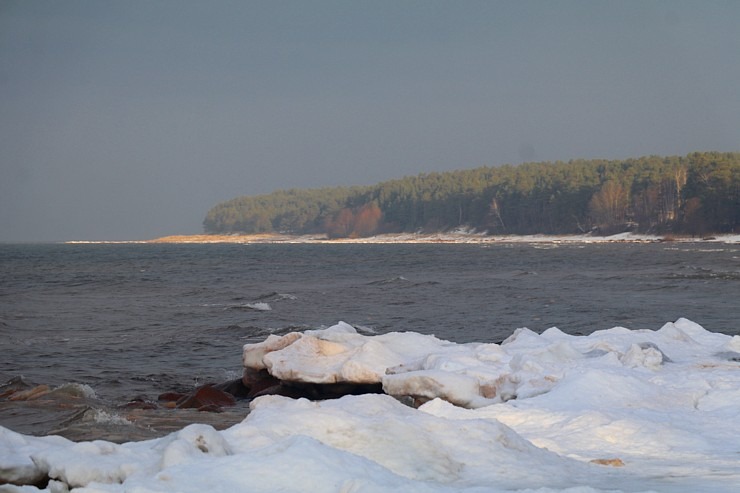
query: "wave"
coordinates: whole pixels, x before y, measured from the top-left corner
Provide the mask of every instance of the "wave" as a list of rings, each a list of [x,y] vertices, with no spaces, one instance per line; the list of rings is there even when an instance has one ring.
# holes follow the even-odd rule
[[[270,335],[284,335],[293,332],[301,332],[314,328],[307,325],[292,325],[276,327],[264,327],[248,325],[245,326],[236,324],[232,324],[224,327],[211,329],[211,331],[224,335],[238,336],[242,340],[260,340]]]
[[[133,422],[118,414],[104,409],[88,406],[86,406],[73,415],[61,424],[66,427],[79,423],[92,423],[106,425],[106,424],[115,425],[134,426]]]
[[[690,272],[680,272],[672,273],[666,276],[667,279],[682,279],[705,280],[730,280],[728,281],[740,280],[740,271],[718,270],[695,266],[686,266],[679,269],[684,271],[688,270]]]
[[[286,300],[298,300],[297,296],[291,294],[274,292],[270,292],[257,297],[252,301],[273,301],[271,302]]]
[[[98,397],[94,389],[90,386],[86,384],[72,383],[65,383],[52,390],[51,394],[57,395],[61,397],[89,399],[97,399]]]
[[[368,282],[367,285],[384,285],[404,283],[410,282],[408,278],[401,276],[391,278]]]
[[[249,303],[237,305],[229,306],[225,309],[236,310],[243,310],[264,311],[270,311],[273,309],[269,303],[261,302],[256,302],[254,303]]]
[[[238,303],[202,303],[198,305],[207,308],[213,307],[218,308],[222,308],[228,310],[245,310],[268,311],[272,310],[271,303],[286,301],[293,301],[299,298],[293,294],[285,293],[271,292],[256,297],[250,301]],[[232,302],[244,301],[244,297],[239,296],[231,299]]]
[[[45,384],[36,384],[28,380],[23,375],[19,375],[11,378],[0,386],[0,398],[6,398],[13,401],[27,401],[39,399],[41,397],[58,399],[59,400],[79,400],[86,399],[90,400],[97,399],[96,393],[92,387],[86,384],[72,383],[65,383],[56,387],[51,387]]]
[[[358,333],[368,335],[375,335],[379,333],[376,329],[373,328],[368,326],[358,325],[354,325],[354,326]]]

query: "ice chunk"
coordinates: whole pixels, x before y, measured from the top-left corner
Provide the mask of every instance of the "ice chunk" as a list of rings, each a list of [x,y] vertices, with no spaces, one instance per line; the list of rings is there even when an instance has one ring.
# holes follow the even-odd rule
[[[296,332],[292,332],[283,336],[279,336],[272,334],[267,337],[266,340],[260,343],[246,344],[243,347],[243,366],[249,368],[257,370],[266,369],[266,365],[264,361],[265,355],[271,352],[280,350],[288,346],[300,338],[301,334]]]
[[[0,426],[0,484],[34,484],[47,477],[48,469],[44,464],[40,464],[30,458],[32,453],[39,450],[55,451],[68,448],[73,442],[57,436],[39,437],[25,436]]]
[[[427,401],[436,398],[440,398],[457,405],[465,407],[478,407],[500,401],[496,399],[496,390],[489,390],[487,396],[483,396],[483,390],[478,380],[466,375],[436,370],[421,370],[407,373],[387,375],[383,378],[383,390],[388,394],[396,396],[409,396]]]
[[[644,344],[632,344],[629,350],[625,353],[621,359],[622,362],[625,366],[632,367],[642,366],[647,368],[656,369],[660,367],[664,360],[664,354],[654,345],[649,345],[642,343]]]
[[[215,457],[222,457],[231,454],[230,446],[214,428],[208,425],[198,424],[192,424],[178,432],[170,435],[155,447],[162,450],[162,468],[168,467],[190,461],[194,461],[206,454]]]

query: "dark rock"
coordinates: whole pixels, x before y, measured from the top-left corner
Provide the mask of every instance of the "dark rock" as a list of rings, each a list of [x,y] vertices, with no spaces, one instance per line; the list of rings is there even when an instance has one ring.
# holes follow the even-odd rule
[[[288,397],[294,397],[291,395],[289,395],[291,389],[285,388],[282,384],[278,383],[277,384],[260,390],[251,394],[251,398],[255,398],[266,395],[280,395]]]
[[[233,396],[238,399],[245,399],[250,397],[251,389],[244,384],[242,379],[237,379],[213,386],[217,389],[225,392]]]
[[[271,375],[265,370],[256,371],[245,367],[242,379],[242,383],[249,391],[246,397],[249,398],[253,398],[262,395],[272,395],[269,393],[265,393],[266,388],[267,390],[280,385],[280,381]]]
[[[37,399],[47,394],[51,391],[50,387],[47,385],[41,385],[25,390],[20,390],[12,392],[11,394],[7,395],[7,399],[11,401],[29,401]]]
[[[125,409],[141,409],[146,410],[155,409],[159,408],[157,404],[151,401],[141,398],[136,398],[118,407]]]
[[[16,376],[6,382],[0,386],[0,398],[6,398],[20,391],[24,391],[29,390],[37,386],[37,385],[27,381],[21,376]]]
[[[322,400],[339,398],[346,395],[359,395],[371,393],[383,393],[382,383],[372,384],[359,384],[347,383],[325,384],[317,384],[298,382],[278,382],[278,384],[263,389],[258,392],[254,393],[254,397],[265,395],[279,395],[294,398],[305,398],[311,400]]]
[[[212,405],[219,407],[232,406],[236,405],[236,399],[230,394],[218,389],[211,385],[204,385],[191,394],[185,396],[177,401],[177,408],[193,408],[198,409]]]
[[[158,401],[175,402],[186,396],[188,394],[176,392],[166,392],[158,396]]]

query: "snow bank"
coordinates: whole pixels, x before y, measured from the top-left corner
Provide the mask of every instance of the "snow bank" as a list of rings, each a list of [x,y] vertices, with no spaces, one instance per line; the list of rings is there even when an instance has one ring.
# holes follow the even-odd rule
[[[29,484],[50,476],[46,491],[63,491],[68,486],[83,493],[137,491],[363,492],[630,491],[732,492],[740,483],[740,419],[740,338],[710,332],[683,318],[656,331],[615,328],[583,336],[570,336],[553,327],[540,334],[520,328],[502,344],[455,344],[419,334],[360,335],[346,323],[325,330],[269,337],[264,343],[245,346],[244,363],[307,382],[380,381],[386,392],[424,402],[417,410],[388,395],[372,394],[322,401],[266,396],[253,400],[250,414],[239,424],[220,432],[207,425],[192,425],[160,439],[118,445],[102,441],[75,443],[56,437],[27,437],[0,427],[0,481]]]
[[[330,239],[323,235],[295,235],[275,233],[246,235],[202,235],[174,236],[145,241],[127,241],[121,242],[99,241],[70,241],[66,243],[241,243],[245,244],[256,243],[290,243],[375,244],[389,244],[406,243],[410,244],[429,243],[489,244],[494,243],[570,243],[655,242],[663,241],[682,242],[711,242],[733,244],[740,243],[740,235],[718,235],[707,238],[681,237],[665,237],[656,235],[629,233],[621,233],[609,236],[600,236],[588,234],[570,235],[489,235],[485,233],[463,228],[454,231],[433,233],[403,233],[381,234],[369,237]]]

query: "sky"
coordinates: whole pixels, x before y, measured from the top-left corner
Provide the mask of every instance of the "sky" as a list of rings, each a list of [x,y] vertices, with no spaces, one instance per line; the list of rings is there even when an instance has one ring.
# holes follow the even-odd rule
[[[740,2],[733,0],[552,1],[396,0],[152,1],[0,0],[0,241],[135,240],[202,232],[202,220],[213,205],[243,195],[267,194],[278,189],[365,185],[422,173],[535,161],[677,155],[698,151],[740,151]]]

